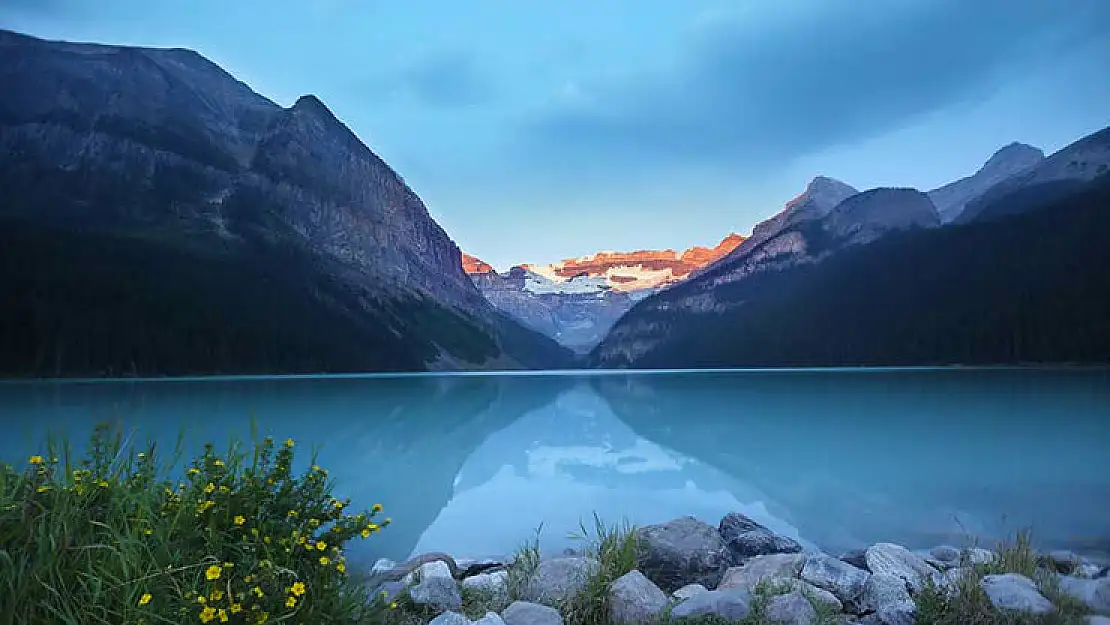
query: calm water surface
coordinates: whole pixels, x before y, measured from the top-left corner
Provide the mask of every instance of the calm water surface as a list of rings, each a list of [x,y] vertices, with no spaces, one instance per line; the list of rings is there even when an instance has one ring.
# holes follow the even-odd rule
[[[647,524],[689,514],[715,523],[727,511],[740,510],[775,530],[832,553],[885,540],[918,547],[957,541],[969,534],[991,539],[1030,524],[1045,546],[1104,552],[1110,550],[1110,373],[1105,370],[966,370],[723,372],[529,376],[507,375],[229,379],[164,381],[0,383],[0,459],[23,463],[35,440],[50,430],[84,438],[96,421],[117,420],[136,436],[172,443],[183,429],[188,452],[199,452],[204,442],[247,436],[254,418],[262,435],[295,438],[302,451],[314,445],[339,485],[338,492],[363,508],[380,501],[395,523],[373,540],[359,544],[353,558],[403,557],[436,549],[460,555],[494,555],[511,551],[542,523],[541,544],[551,550],[573,545],[567,534],[596,511],[602,518]]]

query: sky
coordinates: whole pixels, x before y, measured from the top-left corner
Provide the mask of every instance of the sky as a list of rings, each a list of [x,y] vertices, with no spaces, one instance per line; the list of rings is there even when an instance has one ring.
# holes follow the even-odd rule
[[[400,173],[460,247],[503,270],[514,264],[551,262],[603,250],[674,249],[714,244],[730,232],[748,234],[755,223],[777,212],[816,175],[832,176],[861,189],[897,185],[927,190],[974,172],[997,148],[1017,140],[1052,152],[1110,123],[1110,0],[358,0],[0,0],[0,27],[51,39],[195,49],[276,103],[289,107],[301,94],[314,93],[368,145]]]

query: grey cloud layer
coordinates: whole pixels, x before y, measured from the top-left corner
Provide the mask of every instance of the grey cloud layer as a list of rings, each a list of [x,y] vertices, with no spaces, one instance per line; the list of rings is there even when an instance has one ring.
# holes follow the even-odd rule
[[[1110,32],[1110,0],[886,0],[879,2],[821,0],[811,11],[768,21],[722,21],[702,30],[675,66],[616,83],[587,85],[585,101],[543,112],[524,131],[533,156],[560,161],[619,157],[620,166],[639,167],[676,162],[743,165],[803,155],[844,141],[862,140],[902,125],[913,116],[988,92],[993,82],[1013,77],[1032,61],[1041,60]]]

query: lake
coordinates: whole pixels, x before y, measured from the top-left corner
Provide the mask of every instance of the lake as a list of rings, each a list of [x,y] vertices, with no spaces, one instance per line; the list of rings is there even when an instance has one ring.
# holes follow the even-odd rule
[[[381,502],[394,525],[355,548],[351,559],[404,558],[418,552],[445,551],[462,556],[502,555],[531,537],[542,522],[541,546],[557,551],[574,544],[568,534],[596,512],[605,520],[647,524],[689,514],[715,524],[728,511],[741,511],[778,532],[833,553],[887,540],[915,548],[962,541],[969,535],[991,540],[1030,525],[1042,546],[1110,553],[1110,372],[1103,369],[828,370],[369,376],[0,383],[0,459],[23,464],[37,439],[50,430],[83,439],[96,421],[117,420],[136,436],[173,444],[182,428],[188,452],[249,434],[253,418],[261,435],[296,439],[299,449],[318,447],[320,464],[338,481],[337,495],[351,497],[358,508]]]

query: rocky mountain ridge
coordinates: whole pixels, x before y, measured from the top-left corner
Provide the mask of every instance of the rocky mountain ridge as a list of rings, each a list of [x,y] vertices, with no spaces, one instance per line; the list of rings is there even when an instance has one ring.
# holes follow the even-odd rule
[[[934,203],[943,222],[948,223],[958,218],[969,202],[982,195],[993,187],[1006,180],[1025,173],[1040,164],[1045,158],[1044,153],[1038,148],[1017,142],[1013,142],[998,150],[975,174],[950,183],[928,192],[928,196]]]
[[[222,280],[247,279],[239,270],[256,261],[270,285],[265,296],[305,301],[332,322],[324,324],[346,356],[332,360],[323,346],[315,354],[308,343],[290,346],[288,358],[272,356],[292,330],[278,330],[271,347],[229,353],[213,344],[209,353],[222,353],[206,365],[200,354],[186,364],[163,354],[179,353],[170,333],[159,347],[129,334],[134,327],[93,328],[66,308],[69,294],[57,291],[25,296],[31,308],[8,310],[7,329],[29,324],[42,334],[12,339],[28,351],[12,350],[4,364],[5,373],[93,374],[130,369],[148,373],[273,370],[268,358],[300,371],[549,366],[570,357],[547,338],[533,334],[489,305],[463,271],[459,251],[409,186],[314,96],[303,96],[290,108],[279,107],[195,52],[48,41],[0,30],[0,81],[8,88],[0,106],[0,218],[26,237],[66,237],[74,251],[107,236],[117,253],[102,262],[123,264],[94,273],[96,258],[83,256],[84,265],[68,269],[45,262],[12,259],[4,274],[10,286],[19,285],[20,266],[52,272],[42,285],[74,279],[74,291],[116,289],[115,276],[144,275],[127,248],[141,245],[148,255],[172,264],[180,282],[194,284],[194,314],[179,319],[186,327],[214,316],[225,318],[224,327],[247,322],[247,308],[263,305],[256,300],[227,310],[214,287],[218,271]],[[106,347],[70,363],[74,342],[107,340],[112,331],[119,334],[108,345],[133,345],[139,356],[108,356],[117,350]],[[114,302],[103,301],[108,319],[136,314],[151,331],[167,330],[152,308],[109,313]],[[189,297],[148,286],[141,306],[158,307],[158,298]],[[342,330],[362,337],[366,351],[340,347],[353,338],[337,339]],[[286,281],[273,263],[280,259],[300,281]],[[248,289],[223,284],[218,293],[243,292]],[[5,249],[35,253],[10,240]],[[47,367],[42,350],[53,354]]]

